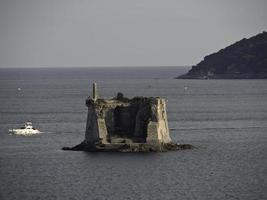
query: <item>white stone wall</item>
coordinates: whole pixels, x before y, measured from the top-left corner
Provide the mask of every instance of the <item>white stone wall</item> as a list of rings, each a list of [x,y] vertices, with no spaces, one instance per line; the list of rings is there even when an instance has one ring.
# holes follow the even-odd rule
[[[156,108],[154,111],[156,115],[156,121],[150,121],[148,125],[147,138],[147,142],[150,143],[154,143],[158,142],[163,143],[167,143],[171,142],[171,138],[170,138],[168,125],[166,109],[166,103],[164,99],[157,98],[157,100],[154,105]],[[152,111],[153,113],[153,108]]]

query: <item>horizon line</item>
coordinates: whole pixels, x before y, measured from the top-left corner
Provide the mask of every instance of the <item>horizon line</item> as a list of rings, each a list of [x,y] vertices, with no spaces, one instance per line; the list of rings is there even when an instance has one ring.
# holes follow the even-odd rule
[[[183,67],[192,67],[192,65],[159,65],[154,65],[136,66],[106,66],[102,65],[104,66],[25,66],[17,67],[19,66],[0,67],[0,69],[39,69],[44,68],[42,69],[51,68],[140,68],[142,67],[147,68],[152,67],[150,68],[165,67],[178,67],[176,68]]]

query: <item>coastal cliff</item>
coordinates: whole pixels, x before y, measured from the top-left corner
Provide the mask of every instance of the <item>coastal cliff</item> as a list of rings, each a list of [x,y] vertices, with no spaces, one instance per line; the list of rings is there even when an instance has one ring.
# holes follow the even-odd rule
[[[265,31],[261,33],[248,39],[243,39],[215,53],[211,54],[207,56],[199,63],[191,68],[186,74],[176,77],[178,79],[267,79],[267,33]]]

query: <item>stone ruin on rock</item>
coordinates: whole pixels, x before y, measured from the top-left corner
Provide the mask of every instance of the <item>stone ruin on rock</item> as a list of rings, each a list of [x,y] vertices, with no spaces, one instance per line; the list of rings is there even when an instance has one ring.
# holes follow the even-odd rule
[[[86,126],[85,139],[82,143],[72,148],[64,147],[63,150],[73,150],[96,151],[108,151],[131,152],[138,152],[161,151],[185,149],[191,148],[191,146],[186,144],[180,145],[173,143],[170,137],[169,132],[166,110],[166,104],[165,100],[159,97],[135,97],[131,99],[125,98],[122,93],[118,93],[116,98],[110,99],[104,99],[98,98],[96,83],[93,83],[93,97],[86,100],[86,105],[88,108],[87,122]]]

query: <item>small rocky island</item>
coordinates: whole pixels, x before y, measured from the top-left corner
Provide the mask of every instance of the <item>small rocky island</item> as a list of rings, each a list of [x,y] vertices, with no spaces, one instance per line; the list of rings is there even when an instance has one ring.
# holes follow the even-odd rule
[[[212,54],[205,57],[203,61],[192,67],[190,71],[187,73],[176,78],[179,79],[267,79],[267,33],[265,31],[257,35],[248,39],[243,39],[217,52]]]
[[[116,98],[110,99],[101,99],[97,97],[97,93],[96,82],[93,85],[93,97],[86,100],[86,105],[88,108],[87,122],[84,141],[80,144],[71,148],[67,147],[61,148],[64,150],[71,150],[97,152],[107,152],[111,151],[120,152],[161,152],[171,150],[189,149],[193,147],[188,144],[175,144],[170,138],[168,125],[165,100],[158,97],[135,97],[131,99],[125,98],[122,93],[118,93]]]

